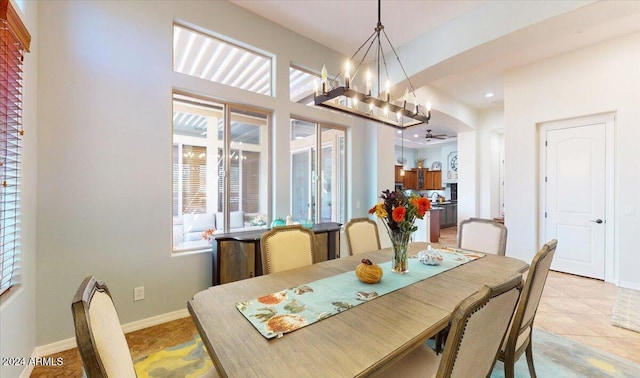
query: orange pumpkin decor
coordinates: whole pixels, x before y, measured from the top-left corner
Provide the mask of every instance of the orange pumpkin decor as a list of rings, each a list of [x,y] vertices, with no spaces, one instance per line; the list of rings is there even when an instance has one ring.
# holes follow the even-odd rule
[[[381,280],[383,273],[382,269],[377,265],[372,263],[369,259],[363,259],[361,263],[356,267],[355,272],[356,275],[359,280],[365,283],[372,284],[379,282]]]

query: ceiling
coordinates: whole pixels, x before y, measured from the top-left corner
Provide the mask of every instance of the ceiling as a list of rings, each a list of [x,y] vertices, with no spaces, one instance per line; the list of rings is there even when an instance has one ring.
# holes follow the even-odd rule
[[[381,21],[404,66],[412,67],[423,64],[421,68],[408,71],[413,87],[429,86],[477,110],[487,109],[504,106],[503,79],[506,71],[632,32],[640,30],[640,1],[579,1],[567,2],[493,1],[383,0],[381,4]],[[373,31],[378,17],[377,0],[340,1],[336,0],[229,0],[236,5],[350,57]],[[430,125],[410,130],[407,134],[425,134],[428,127],[435,134],[457,135],[458,129],[444,121],[441,125],[434,114]],[[408,49],[413,48],[421,50],[417,55]],[[483,40],[476,35],[491,35]],[[550,12],[551,4],[559,9]],[[427,42],[423,53],[420,48]],[[485,97],[490,91],[493,97]],[[462,29],[464,34],[456,35]],[[405,134],[405,142],[410,139]]]

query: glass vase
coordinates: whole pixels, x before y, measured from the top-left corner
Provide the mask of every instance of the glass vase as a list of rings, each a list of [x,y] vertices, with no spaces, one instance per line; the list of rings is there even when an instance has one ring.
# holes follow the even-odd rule
[[[389,235],[391,240],[393,253],[391,267],[393,272],[397,273],[402,274],[408,273],[408,260],[407,256],[408,246],[410,239],[411,233],[395,232],[391,232]]]

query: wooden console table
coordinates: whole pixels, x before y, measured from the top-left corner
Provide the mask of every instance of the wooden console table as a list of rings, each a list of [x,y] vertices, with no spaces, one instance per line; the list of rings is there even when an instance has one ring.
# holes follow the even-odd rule
[[[213,256],[212,261],[213,266],[212,285],[217,285],[262,275],[262,262],[260,246],[260,238],[268,229],[233,232],[217,235],[215,238],[216,242],[212,249]],[[321,223],[314,224],[313,228],[319,248],[314,258],[315,262],[330,260],[339,257],[340,243],[340,223]]]

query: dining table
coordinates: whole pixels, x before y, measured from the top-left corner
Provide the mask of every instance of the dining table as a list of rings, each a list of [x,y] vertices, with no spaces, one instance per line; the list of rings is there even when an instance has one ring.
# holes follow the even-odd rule
[[[489,254],[376,298],[279,337],[265,339],[238,309],[238,303],[354,270],[366,258],[376,265],[388,262],[392,255],[391,247],[323,262],[299,268],[210,287],[194,295],[187,305],[208,353],[219,375],[225,377],[355,377],[368,376],[381,371],[435,335],[447,325],[457,305],[484,286],[493,286],[527,270],[528,264],[516,258]],[[427,243],[410,243],[408,253],[411,258],[428,247]],[[398,274],[387,269],[383,272],[382,281],[389,275]]]

